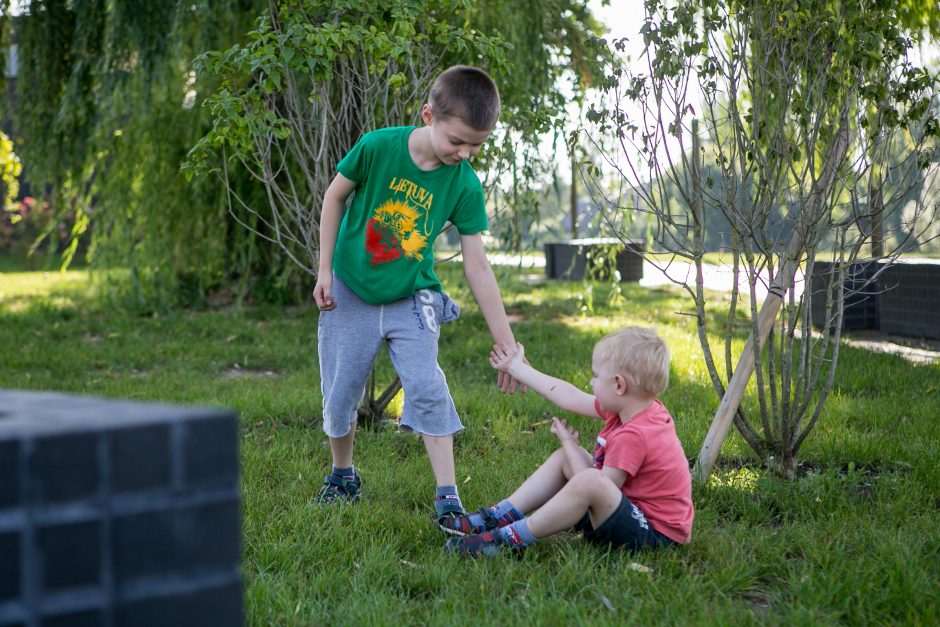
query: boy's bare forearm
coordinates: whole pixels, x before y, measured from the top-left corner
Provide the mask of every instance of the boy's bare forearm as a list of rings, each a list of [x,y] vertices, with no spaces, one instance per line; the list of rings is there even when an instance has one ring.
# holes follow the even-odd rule
[[[486,261],[468,264],[465,258],[465,274],[470,288],[490,331],[493,341],[511,346],[515,345],[515,339],[509,324],[500,292],[494,273]]]
[[[579,413],[581,408],[577,401],[588,395],[568,382],[541,372],[527,363],[514,363],[507,372],[518,381],[524,384],[562,409]]]
[[[320,275],[331,274],[333,269],[333,259],[338,233],[346,208],[346,200],[358,184],[338,173],[331,182],[324,195],[320,218],[319,265],[318,271]]]
[[[586,459],[583,454],[584,450],[576,441],[571,440],[564,443],[563,449],[570,468],[574,474],[592,466]]]
[[[333,264],[333,259],[339,227],[344,210],[342,202],[337,199],[328,196],[324,201],[321,213],[320,227],[319,272],[328,274],[332,272]]]

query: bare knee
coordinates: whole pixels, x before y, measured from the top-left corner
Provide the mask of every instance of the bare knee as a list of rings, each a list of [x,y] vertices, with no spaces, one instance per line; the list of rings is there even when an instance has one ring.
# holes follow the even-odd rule
[[[551,454],[549,459],[555,461],[561,461],[566,462],[566,457],[565,452],[563,448],[558,448]]]
[[[553,452],[549,458],[549,462],[561,469],[562,474],[566,480],[570,480],[575,474],[572,470],[570,465],[566,451],[562,448],[558,448]]]

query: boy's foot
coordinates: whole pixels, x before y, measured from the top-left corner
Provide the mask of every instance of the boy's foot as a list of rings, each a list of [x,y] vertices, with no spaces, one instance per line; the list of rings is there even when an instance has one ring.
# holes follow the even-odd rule
[[[446,533],[453,535],[462,536],[479,534],[511,524],[513,520],[503,520],[496,517],[489,508],[482,508],[472,515],[465,513],[439,517],[438,522],[439,527]],[[471,516],[482,518],[482,524],[474,524]]]
[[[480,534],[470,535],[448,539],[444,546],[445,550],[451,551],[462,557],[494,557],[501,554],[512,554],[516,556],[521,556],[526,547],[514,545],[497,530],[491,530]]]
[[[359,499],[361,490],[361,479],[358,474],[351,478],[337,476],[329,473],[324,480],[323,485],[317,495],[312,498],[311,505],[324,504],[331,503],[336,501],[345,502],[354,502]]]
[[[458,518],[467,516],[467,513],[459,502],[447,501],[439,501],[435,504],[436,512],[436,522],[440,529],[446,533],[455,533],[449,529],[453,521]]]

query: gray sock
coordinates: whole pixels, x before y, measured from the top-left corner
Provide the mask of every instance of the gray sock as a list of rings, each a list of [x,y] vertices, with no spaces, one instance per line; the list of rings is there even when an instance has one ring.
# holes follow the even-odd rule
[[[537,538],[530,532],[528,524],[529,518],[524,518],[515,522],[508,526],[502,528],[497,532],[513,546],[527,546],[537,541]]]
[[[435,508],[437,516],[442,516],[445,512],[450,511],[455,508],[463,509],[456,485],[438,486],[436,490]]]

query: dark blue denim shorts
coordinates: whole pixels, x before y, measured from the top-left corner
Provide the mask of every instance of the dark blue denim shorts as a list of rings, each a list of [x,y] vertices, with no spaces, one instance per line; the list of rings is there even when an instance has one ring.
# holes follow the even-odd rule
[[[622,500],[615,511],[595,530],[592,525],[588,513],[575,525],[574,529],[583,532],[585,540],[593,543],[625,548],[631,550],[640,550],[652,548],[668,547],[676,544],[673,540],[657,531],[647,520],[643,512],[626,497],[622,495]]]

